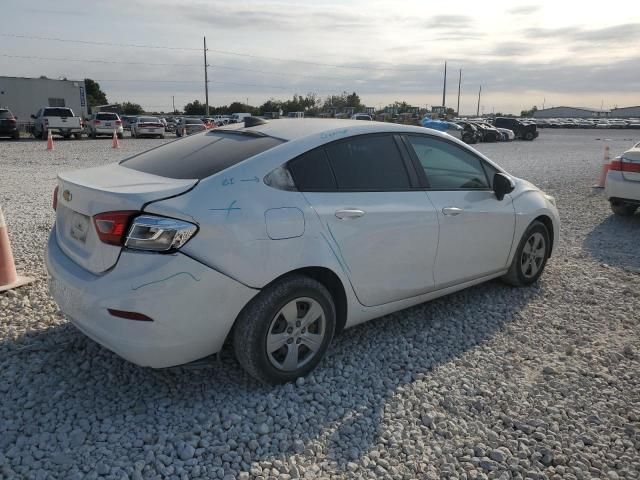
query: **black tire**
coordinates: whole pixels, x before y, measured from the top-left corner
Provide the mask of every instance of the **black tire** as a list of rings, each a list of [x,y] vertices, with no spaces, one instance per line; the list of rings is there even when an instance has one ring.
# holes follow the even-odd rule
[[[272,384],[286,383],[306,375],[314,369],[323,357],[333,337],[336,317],[334,302],[328,290],[318,281],[302,275],[292,274],[266,288],[247,304],[236,320],[233,333],[233,343],[236,356],[242,367],[252,376],[263,383]],[[284,348],[289,351],[289,345],[296,345],[296,352],[312,354],[300,368],[289,370],[278,368],[270,358],[267,348],[267,338],[269,333],[284,317],[276,317],[282,308],[293,301],[302,298],[312,299],[321,306],[324,316],[324,334],[319,348],[313,353],[303,344],[298,346],[297,333],[288,330],[281,332],[291,334],[291,341],[274,352],[278,353]],[[299,306],[298,315],[302,311]],[[305,306],[302,300],[300,306]]]
[[[519,244],[508,272],[500,279],[508,284],[517,287],[522,287],[530,285],[536,282],[543,272],[550,254],[551,242],[550,234],[545,225],[538,221],[534,221],[529,226],[524,233]],[[538,267],[536,263],[538,270],[534,275],[528,267],[523,267],[525,248],[532,238],[540,238],[534,235],[541,235],[544,241],[544,254]]]
[[[41,133],[41,139],[45,141],[48,140],[48,132],[43,129],[43,131]]]
[[[473,136],[471,135],[463,135],[461,139],[462,139],[463,142],[467,144],[471,144],[474,143],[473,140]]]
[[[82,138],[82,133],[76,133],[75,132],[74,137],[76,140],[81,140]]]
[[[159,138],[161,139],[165,139],[165,135],[160,135]]]
[[[524,139],[528,141],[532,141],[535,138],[533,132],[529,131],[527,132],[525,132]]]
[[[630,216],[634,215],[638,207],[639,206],[630,204],[618,200],[614,200],[610,202],[611,209],[614,214],[621,216]]]
[[[124,137],[124,133],[117,133],[117,138],[119,139],[123,139]]]
[[[15,140],[19,140],[20,138],[20,132],[16,132],[15,134],[14,132],[13,139]]]

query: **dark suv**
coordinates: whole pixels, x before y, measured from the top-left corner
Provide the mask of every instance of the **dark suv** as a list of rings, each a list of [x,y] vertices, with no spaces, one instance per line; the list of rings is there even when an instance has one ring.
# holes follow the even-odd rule
[[[0,137],[10,137],[14,139],[20,139],[20,134],[18,128],[16,119],[10,110],[6,108],[0,107]]]
[[[535,124],[526,124],[516,119],[512,118],[497,117],[493,124],[497,128],[504,128],[512,130],[515,134],[515,138],[520,139],[528,140],[530,141],[538,137],[539,133],[537,132],[537,128]]]

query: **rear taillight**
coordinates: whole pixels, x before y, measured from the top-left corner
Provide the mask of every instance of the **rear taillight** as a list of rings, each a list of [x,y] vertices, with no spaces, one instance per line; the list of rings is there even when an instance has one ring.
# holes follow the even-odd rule
[[[122,121],[120,120],[116,120],[115,124],[117,125],[121,125],[122,123]]]
[[[93,219],[96,230],[100,240],[104,243],[117,246],[123,246],[126,229],[130,222],[133,215],[140,213],[135,211],[116,211],[112,212],[106,212],[95,215]]]
[[[57,209],[58,194],[59,190],[59,186],[57,186],[54,188],[53,197],[53,210],[56,211]]]
[[[100,125],[101,123],[101,121],[99,120],[95,120],[95,125]]]
[[[44,124],[47,125],[49,124],[49,122],[47,118],[44,118]]]
[[[640,173],[640,163],[630,162],[621,158],[619,159],[612,160],[610,166],[610,170],[614,171],[618,171],[630,173]]]
[[[157,252],[175,250],[181,248],[197,231],[197,226],[191,223],[185,221],[169,218],[150,215],[142,215],[135,218],[132,223],[127,235],[125,246],[132,249],[152,251]]]
[[[17,123],[15,119],[9,119],[6,121],[10,124],[15,124]]]

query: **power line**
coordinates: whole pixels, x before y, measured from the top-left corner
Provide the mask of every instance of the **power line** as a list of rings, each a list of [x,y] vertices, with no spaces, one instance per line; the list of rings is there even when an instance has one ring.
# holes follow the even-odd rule
[[[86,63],[109,64],[134,65],[155,66],[197,67],[201,67],[201,64],[189,63],[163,63],[151,62],[129,61],[94,59],[82,59],[63,57],[48,57],[24,55],[20,55],[0,54],[0,57],[31,60],[52,61]],[[285,77],[292,77],[339,80],[347,80],[349,77],[338,77],[314,75],[308,75],[291,73],[284,73],[265,70],[247,68],[208,63],[207,66],[216,68],[240,71],[245,71],[254,73],[267,74]]]
[[[342,65],[302,60],[252,54],[216,49],[207,49],[209,51],[221,54],[237,56],[255,59],[260,59],[274,61],[295,63],[308,65],[347,69],[369,71],[373,70],[378,71],[387,71],[418,72],[421,70],[415,69],[407,69],[395,67],[390,67],[386,68],[369,66],[367,67],[352,65]],[[178,47],[172,47],[141,44],[130,44],[66,39],[18,34],[14,34],[0,33],[0,36],[44,41],[50,41],[91,45],[138,48],[191,51],[202,51],[198,48]]]

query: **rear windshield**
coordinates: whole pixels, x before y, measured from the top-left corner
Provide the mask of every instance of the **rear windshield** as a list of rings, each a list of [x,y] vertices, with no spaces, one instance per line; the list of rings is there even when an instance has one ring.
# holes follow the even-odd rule
[[[44,111],[43,116],[48,117],[72,117],[73,113],[71,109],[67,108],[46,108]]]
[[[118,115],[114,113],[99,113],[97,114],[96,115],[96,119],[101,120],[118,120]]]
[[[240,162],[281,144],[282,140],[267,136],[263,137],[240,133],[232,133],[220,131],[211,131],[205,134],[198,134],[174,141],[135,156],[121,162],[122,166],[147,173],[175,179],[204,179]]]
[[[199,119],[187,118],[186,120],[185,118],[185,123],[188,124],[202,124],[203,122]]]
[[[158,119],[154,117],[139,117],[138,119],[138,123],[160,123]]]
[[[4,109],[0,109],[0,119],[12,119],[13,117],[12,113],[8,110]]]

